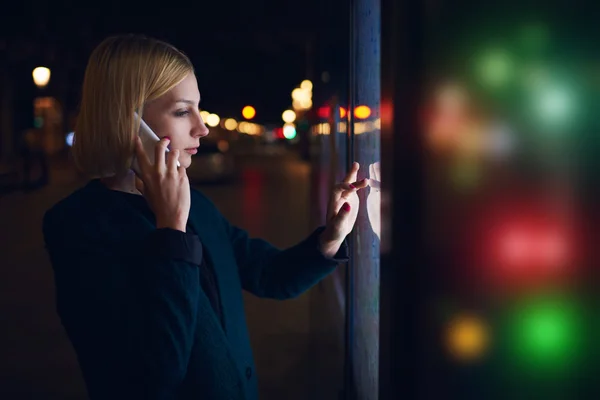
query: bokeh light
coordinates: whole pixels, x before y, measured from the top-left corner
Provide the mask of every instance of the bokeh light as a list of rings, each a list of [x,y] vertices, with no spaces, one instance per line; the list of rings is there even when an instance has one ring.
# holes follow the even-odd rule
[[[287,123],[291,123],[295,121],[296,117],[296,113],[292,110],[285,110],[282,114],[282,120]]]
[[[33,70],[32,75],[35,85],[41,88],[45,87],[48,83],[50,79],[51,74],[50,69],[49,69],[45,67],[37,67]]]
[[[305,80],[301,82],[300,87],[300,88],[304,90],[309,91],[313,89],[313,85],[311,81],[309,80]]]
[[[208,120],[208,118],[210,114],[208,111],[203,110],[199,112],[201,113],[200,114],[202,119],[206,124]]]
[[[477,61],[477,65],[476,67],[478,75],[483,85],[492,88],[499,88],[507,85],[512,78],[515,72],[515,67],[512,55],[507,51],[503,49],[489,49],[482,54]]]
[[[360,105],[355,108],[354,114],[356,118],[361,119],[368,119],[371,114],[371,110],[368,106],[364,105]]]
[[[490,333],[488,328],[481,318],[474,315],[466,314],[458,316],[451,320],[447,327],[445,340],[448,350],[453,357],[461,361],[474,361],[482,358],[486,352],[488,348],[490,340]]]
[[[569,122],[574,113],[575,103],[574,93],[565,86],[548,84],[541,88],[535,94],[534,103],[534,108],[538,117],[545,128],[560,126],[564,126],[564,124]]]
[[[254,107],[247,105],[249,106],[245,106],[242,110],[242,115],[244,118],[249,120],[254,118],[256,115],[256,111]]]
[[[210,127],[217,127],[220,121],[220,117],[216,114],[209,114],[207,117],[206,122]]]
[[[236,129],[238,124],[236,120],[232,118],[229,118],[224,121],[224,127],[228,130],[232,131]]]
[[[544,294],[525,299],[515,304],[507,320],[507,330],[508,334],[506,338],[507,352],[506,356],[510,358],[510,366],[516,365],[532,372],[566,372],[570,369],[576,367],[580,361],[586,340],[585,317],[582,307],[573,299],[561,294]]]
[[[285,138],[290,140],[295,138],[296,136],[296,128],[294,124],[288,123],[290,124],[285,124],[283,128],[283,135]]]

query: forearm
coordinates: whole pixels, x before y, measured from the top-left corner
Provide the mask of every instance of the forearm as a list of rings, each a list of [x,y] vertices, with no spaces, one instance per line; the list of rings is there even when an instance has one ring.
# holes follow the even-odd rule
[[[264,297],[282,299],[293,298],[303,293],[330,273],[337,267],[339,263],[347,261],[348,257],[347,246],[344,242],[338,246],[338,251],[330,256],[326,256],[320,247],[320,236],[325,228],[319,228],[306,239],[293,247],[275,252],[263,252],[263,256],[255,258],[251,264],[246,266],[243,271],[243,279],[245,286],[260,297]],[[256,252],[261,251],[257,245]]]

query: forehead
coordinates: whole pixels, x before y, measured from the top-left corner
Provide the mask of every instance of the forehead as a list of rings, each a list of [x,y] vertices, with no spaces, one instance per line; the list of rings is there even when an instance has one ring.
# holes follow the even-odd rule
[[[196,78],[194,74],[190,73],[186,78],[174,87],[168,92],[163,96],[163,100],[171,102],[181,100],[189,100],[199,102],[200,96]]]

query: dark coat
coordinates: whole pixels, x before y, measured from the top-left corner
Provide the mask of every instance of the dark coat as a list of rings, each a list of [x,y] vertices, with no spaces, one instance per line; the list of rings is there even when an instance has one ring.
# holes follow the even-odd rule
[[[195,234],[168,229],[156,229],[153,216],[142,212],[124,197],[136,195],[109,190],[98,180],[94,180],[51,208],[44,217],[43,231],[55,276],[57,311],[76,352],[91,399],[258,399],[257,381],[245,316],[242,288],[260,297],[283,299],[298,296],[335,269],[339,262],[348,260],[346,243],[332,260],[325,258],[318,249],[318,229],[301,243],[286,250],[279,250],[261,239],[251,239],[245,231],[231,225],[208,199],[198,191],[192,190],[189,224]],[[222,313],[222,324],[199,283],[199,266],[203,259],[212,265]]]

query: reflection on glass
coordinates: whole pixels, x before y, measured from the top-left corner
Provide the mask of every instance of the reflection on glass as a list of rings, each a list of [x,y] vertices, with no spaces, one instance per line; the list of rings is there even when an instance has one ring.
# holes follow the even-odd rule
[[[369,193],[367,196],[367,215],[373,232],[380,241],[381,233],[381,221],[380,217],[381,201],[381,183],[380,162],[375,162],[369,166],[369,182],[370,186]]]

